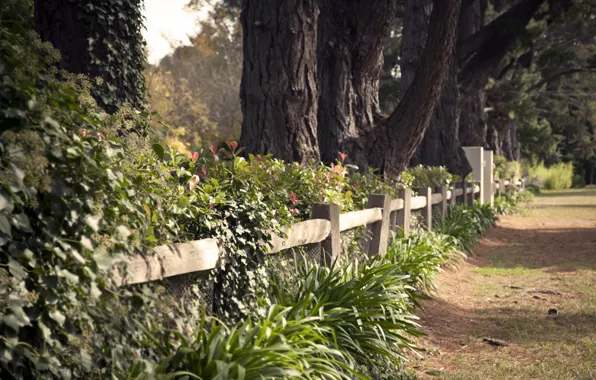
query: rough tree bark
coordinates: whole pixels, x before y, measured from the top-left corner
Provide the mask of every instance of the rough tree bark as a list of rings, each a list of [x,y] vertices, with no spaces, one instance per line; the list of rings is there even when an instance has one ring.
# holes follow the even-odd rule
[[[383,61],[383,40],[387,36],[396,18],[397,2],[392,0],[331,0],[321,2],[318,33],[318,82],[319,88],[318,127],[321,159],[325,162],[337,160],[338,151],[348,154],[347,160],[363,169],[368,166],[366,136],[372,132],[378,122],[383,119],[379,105],[379,75]]]
[[[469,88],[465,86],[460,86],[460,101],[458,109],[459,128],[458,132],[460,141],[463,146],[483,146],[488,149],[486,142],[487,138],[487,127],[486,123],[487,119],[484,111],[484,107],[486,100],[484,86]],[[486,0],[471,0],[461,11],[459,23],[459,41],[464,41],[481,30],[484,25],[484,17],[486,9]],[[467,52],[458,51],[458,58]]]
[[[242,133],[240,142],[250,153],[265,154],[271,153],[277,158],[290,162],[304,162],[310,159],[319,160],[319,151],[317,133],[317,103],[318,93],[316,81],[317,73],[316,57],[317,23],[319,12],[317,0],[245,0],[241,16],[243,32],[244,60],[240,95],[243,115]]]
[[[451,60],[446,83],[442,93],[440,101],[434,113],[429,126],[425,132],[423,140],[410,161],[411,167],[419,164],[434,166],[446,166],[450,172],[463,176],[472,171],[458,138],[458,107],[459,97],[457,81],[457,68],[454,53]],[[412,5],[417,7],[416,13],[417,17],[409,17],[404,28],[404,38],[402,46],[401,86],[404,93],[413,79],[421,58],[428,34],[428,27],[432,5],[432,0],[424,0]]]
[[[100,77],[104,84],[93,86],[92,94],[100,106],[109,112],[113,112],[125,103],[139,109],[146,107],[146,98],[144,82],[144,43],[141,32],[142,28],[141,2],[138,0],[107,3],[97,0],[83,2],[70,0],[47,1],[43,0],[35,0],[35,27],[42,40],[51,42],[61,53],[60,67],[72,73],[83,74],[93,78]]]
[[[457,28],[461,0],[436,0],[434,4],[430,20],[429,30],[425,48],[415,76],[398,107],[386,121],[376,129],[374,144],[370,147],[372,165],[380,169],[386,177],[397,177],[407,166],[414,152],[421,142],[435,110],[447,79],[454,47],[456,42]],[[408,16],[408,10],[414,11],[418,4],[418,0],[406,0],[406,21]]]

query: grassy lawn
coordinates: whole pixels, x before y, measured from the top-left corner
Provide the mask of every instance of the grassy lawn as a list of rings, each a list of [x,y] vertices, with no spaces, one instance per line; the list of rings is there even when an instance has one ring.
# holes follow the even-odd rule
[[[439,283],[439,292],[435,298],[427,303],[421,318],[428,336],[420,340],[423,347],[422,357],[408,364],[423,378],[464,379],[596,379],[596,227],[596,189],[559,192],[547,192],[541,196],[521,215],[502,217],[497,228],[490,231],[477,247],[472,258],[459,270],[442,274]],[[492,346],[483,339],[492,338],[505,342],[508,346]],[[548,315],[551,308],[557,308],[557,314]]]
[[[524,214],[528,216],[542,218],[578,219],[591,220],[596,220],[596,189],[573,189],[562,191],[544,191],[524,210]]]

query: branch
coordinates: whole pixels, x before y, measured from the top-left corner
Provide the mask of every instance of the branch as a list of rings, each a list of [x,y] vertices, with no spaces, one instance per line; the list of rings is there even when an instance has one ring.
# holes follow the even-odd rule
[[[458,58],[460,62],[464,62],[474,54],[480,51],[492,43],[495,38],[501,38],[505,35],[513,33],[515,38],[524,30],[527,24],[544,0],[521,0],[515,5],[492,22],[464,40],[459,42],[458,49]]]
[[[473,54],[460,72],[459,79],[462,90],[468,93],[484,87],[488,80],[489,75],[509,51],[516,40],[525,29],[534,14],[540,7],[545,0],[522,0],[504,14],[472,36],[470,41],[462,45],[459,58]]]
[[[413,81],[408,88],[398,106],[386,121],[384,128],[377,128],[376,144],[373,155],[373,166],[380,168],[385,176],[396,178],[407,165],[416,149],[420,144],[435,109],[438,103],[446,81],[456,41],[457,25],[462,0],[434,0],[432,12],[430,18],[430,26],[425,48]]]
[[[560,70],[552,74],[530,87],[527,91],[533,91],[554,80],[562,76],[582,72],[596,72],[596,68],[590,67],[583,68],[579,68],[567,69]]]

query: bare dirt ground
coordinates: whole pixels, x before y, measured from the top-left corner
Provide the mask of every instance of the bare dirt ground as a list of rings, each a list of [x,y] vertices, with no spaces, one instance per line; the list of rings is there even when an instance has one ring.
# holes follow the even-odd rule
[[[456,270],[442,273],[437,284],[438,291],[433,300],[427,301],[419,315],[423,329],[428,335],[420,340],[423,351],[409,363],[408,367],[415,370],[421,378],[472,379],[596,379],[596,189],[550,193],[539,197],[518,215],[500,217],[497,227],[489,231],[480,242],[467,262]],[[492,344],[484,339],[493,339]]]

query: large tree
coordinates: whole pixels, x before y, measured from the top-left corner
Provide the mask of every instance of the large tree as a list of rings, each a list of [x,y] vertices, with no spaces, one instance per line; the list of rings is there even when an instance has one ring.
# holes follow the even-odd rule
[[[379,72],[382,66],[382,43],[389,31],[397,9],[394,1],[377,0],[373,2],[357,1],[330,1],[323,4],[318,18],[317,1],[280,1],[258,2],[246,0],[243,7],[244,49],[245,56],[242,91],[244,117],[242,141],[249,151],[259,153],[272,153],[287,160],[303,160],[312,156],[321,141],[323,158],[330,159],[341,149],[355,162],[362,166],[371,165],[381,169],[388,176],[395,177],[404,169],[422,137],[437,104],[446,78],[453,50],[461,0],[437,1],[431,19],[429,37],[415,78],[396,110],[386,119],[379,112],[378,91]],[[299,121],[294,118],[296,109],[289,107],[269,107],[271,103],[295,93],[296,89],[302,90],[292,98],[302,106]],[[318,42],[316,58],[312,56],[313,42]],[[279,45],[285,50],[283,55],[276,54]],[[318,84],[315,89],[309,86],[315,78]],[[317,115],[317,123],[312,122],[312,115]],[[406,2],[413,9],[414,0]],[[301,54],[294,57],[294,48]],[[315,68],[317,77],[310,76]],[[317,131],[314,140],[311,133]]]
[[[243,118],[241,144],[246,147],[248,152],[262,154],[270,153],[283,160],[303,162],[309,159],[319,159],[317,120],[318,99],[316,49],[319,10],[317,0],[244,0],[241,18],[244,37],[244,57],[241,90],[241,99]]]
[[[437,1],[433,5],[425,46],[414,76],[407,88],[397,108],[375,133],[375,145],[371,147],[373,165],[381,169],[386,176],[395,177],[408,165],[410,159],[421,142],[435,110],[440,100],[442,91],[447,80],[451,64],[457,33],[457,29],[461,0]],[[401,44],[406,44],[406,32],[411,27],[414,34],[420,33],[418,23],[414,23],[410,26],[408,22],[421,15],[420,2],[413,0],[405,0],[404,40]]]
[[[317,56],[319,96],[318,122],[319,140],[322,161],[334,161],[339,151],[347,153],[349,161],[363,168],[368,166],[368,149],[367,138],[384,117],[381,113],[379,105],[379,76],[383,63],[383,42],[395,22],[397,11],[397,2],[393,0],[332,0],[321,2],[321,13],[319,19]]]
[[[126,102],[136,108],[144,108],[146,102],[143,72],[145,63],[144,50],[144,42],[141,32],[143,27],[141,9],[141,0],[124,0],[116,2],[110,2],[95,0],[82,2],[74,0],[35,0],[35,19],[36,29],[42,40],[51,42],[62,54],[60,67],[72,73],[85,74],[93,79],[101,78],[101,85],[92,86],[92,93],[99,105],[109,112],[113,112]]]

